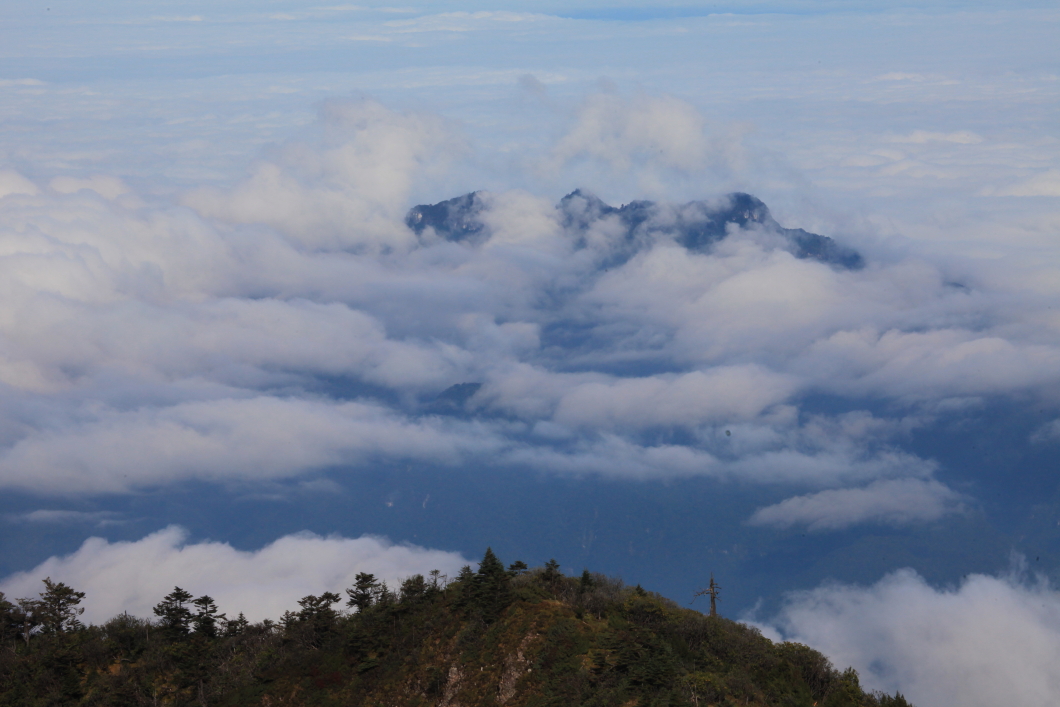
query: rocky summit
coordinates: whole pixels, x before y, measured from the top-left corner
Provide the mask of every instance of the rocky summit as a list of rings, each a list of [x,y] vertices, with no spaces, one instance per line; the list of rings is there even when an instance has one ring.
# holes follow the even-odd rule
[[[860,269],[865,264],[861,254],[829,237],[798,229],[785,228],[774,219],[765,203],[750,194],[732,193],[713,200],[699,200],[677,205],[640,200],[616,207],[607,204],[591,193],[580,189],[565,196],[556,207],[559,220],[578,248],[586,247],[588,234],[596,228],[612,240],[613,255],[611,265],[620,264],[648,245],[661,239],[671,239],[692,252],[707,253],[736,228],[776,236],[776,244],[801,259],[813,259],[842,269]],[[491,195],[486,192],[473,192],[434,204],[415,206],[406,215],[406,224],[420,236],[430,229],[435,235],[449,241],[475,245],[489,239],[489,230],[481,215],[491,208]]]

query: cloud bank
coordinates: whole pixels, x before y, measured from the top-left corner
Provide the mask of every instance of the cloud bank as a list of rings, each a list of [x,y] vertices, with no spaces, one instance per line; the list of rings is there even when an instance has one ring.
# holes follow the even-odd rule
[[[807,643],[827,654],[836,665],[850,665],[859,671],[864,686],[893,692],[899,689],[913,704],[943,707],[973,707],[1008,704],[1042,707],[1054,704],[1060,691],[1060,678],[1054,668],[1060,658],[1060,592],[1043,580],[1013,574],[1005,576],[968,575],[957,587],[936,589],[910,569],[892,573],[870,587],[833,584],[789,596],[782,612],[765,630],[767,635]]]
[[[188,543],[186,531],[174,525],[132,542],[111,542],[99,537],[88,538],[77,551],[67,556],[50,558],[33,569],[6,577],[0,583],[0,590],[9,597],[36,597],[46,576],[86,592],[84,621],[98,624],[124,611],[137,616],[153,618],[152,608],[177,585],[197,596],[207,594],[214,598],[221,611],[234,618],[241,611],[252,621],[279,618],[285,610],[296,610],[298,598],[331,590],[338,593],[353,585],[357,573],[369,571],[395,588],[404,578],[436,569],[452,578],[467,561],[460,554],[408,545],[395,545],[383,538],[365,536],[358,538],[322,537],[308,533],[285,536],[256,551],[239,551],[226,543],[207,541]]]
[[[50,495],[121,493],[191,480],[246,484],[398,462],[653,479],[699,475],[790,489],[792,498],[755,513],[752,524],[832,530],[860,523],[917,524],[960,511],[964,499],[934,478],[937,464],[901,450],[906,435],[948,411],[974,408],[989,399],[1030,398],[1055,406],[1060,390],[1060,339],[1046,296],[1007,285],[959,262],[875,247],[863,257],[856,239],[831,239],[777,223],[766,205],[746,194],[714,195],[683,204],[638,201],[617,208],[583,190],[561,199],[521,191],[479,192],[405,215],[416,194],[445,177],[469,147],[457,128],[438,118],[363,101],[328,102],[304,138],[277,148],[232,187],[195,189],[175,202],[137,193],[116,177],[56,175],[44,185],[7,170],[0,180],[0,285],[6,304],[0,327],[0,487]],[[712,168],[714,151],[702,117],[675,98],[602,94],[588,97],[552,149],[556,169],[588,159],[631,170],[642,162],[692,175]],[[849,412],[831,414],[803,408],[809,396],[833,397]],[[968,143],[969,134],[912,134],[911,141]],[[886,401],[886,412],[859,409],[863,400]]]

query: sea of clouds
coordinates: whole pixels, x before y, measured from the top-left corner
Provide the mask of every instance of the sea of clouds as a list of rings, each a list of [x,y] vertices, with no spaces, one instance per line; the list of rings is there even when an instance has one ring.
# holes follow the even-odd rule
[[[786,205],[782,225],[820,231],[863,253],[864,268],[845,269],[793,255],[762,229],[734,229],[708,252],[694,252],[650,227],[632,257],[620,259],[621,224],[605,218],[576,233],[557,206],[567,186],[652,196],[669,209],[691,194],[724,205],[724,192],[701,193],[700,184],[755,184],[784,160],[746,148],[743,124],[716,130],[691,102],[660,92],[623,93],[604,87],[563,108],[562,127],[539,149],[510,158],[522,187],[480,192],[482,236],[464,243],[410,230],[404,215],[423,193],[441,200],[467,191],[476,142],[458,123],[428,111],[397,109],[371,99],[327,100],[300,136],[267,149],[240,180],[167,190],[137,188],[113,173],[65,172],[58,157],[43,171],[9,158],[0,174],[0,489],[40,500],[12,523],[57,522],[76,512],[53,509],[70,501],[163,490],[196,481],[239,490],[274,481],[326,482],[330,470],[403,462],[653,481],[700,476],[784,492],[786,500],[761,506],[745,519],[751,526],[825,533],[870,524],[912,527],[976,511],[975,487],[942,478],[937,463],[905,449],[910,433],[1000,400],[1057,411],[1060,391],[1060,262],[1055,245],[1060,182],[1048,139],[1022,148],[967,129],[881,131],[870,138],[838,131],[804,165],[828,159],[842,165],[819,183],[893,193],[900,179],[953,186],[1001,151],[1013,167],[996,180],[974,184],[976,199],[1009,201],[1013,222],[981,219],[963,202],[902,223],[842,213],[842,206]],[[1055,704],[1060,691],[1052,668],[1060,657],[1060,594],[1017,562],[1007,575],[972,575],[952,587],[934,587],[910,571],[897,570],[869,586],[830,584],[786,597],[779,615],[748,618],[773,637],[804,641],[858,670],[869,687],[901,691],[922,705]],[[239,551],[220,541],[191,542],[181,528],[170,527],[129,543],[90,537],[77,551],[0,580],[8,597],[33,595],[46,575],[90,593],[89,621],[125,610],[142,615],[177,582],[257,619],[276,616],[304,594],[345,588],[359,570],[394,581],[436,568],[451,575],[468,560],[459,555],[376,539],[288,535],[257,551]],[[453,31],[500,23],[555,30],[556,18],[525,14],[479,16],[456,12],[418,20],[388,20],[384,35]],[[956,92],[944,75],[891,72],[861,83],[859,97]],[[48,95],[44,82],[0,82],[12,96]],[[440,408],[438,396],[466,382],[479,385],[468,398]],[[554,100],[538,78],[523,75],[520,89],[546,104]],[[1034,432],[1033,444],[1060,443],[1059,419]]]
[[[443,239],[430,228],[418,235],[403,222],[416,181],[437,178],[464,147],[464,138],[440,119],[363,101],[326,103],[313,139],[285,144],[231,189],[202,188],[181,195],[176,203],[136,194],[115,177],[55,178],[41,185],[9,170],[0,178],[4,315],[0,325],[0,381],[6,388],[0,412],[0,486],[47,496],[132,492],[190,480],[243,483],[300,477],[380,459],[492,465],[647,479],[702,475],[801,491],[748,519],[755,524],[829,529],[865,522],[912,523],[962,511],[971,500],[935,479],[935,463],[901,450],[903,436],[938,417],[1001,396],[1030,398],[1054,406],[1060,381],[1060,343],[1051,293],[992,282],[972,263],[874,247],[862,269],[847,269],[792,255],[761,229],[734,229],[708,252],[693,251],[651,230],[631,258],[615,262],[615,252],[627,246],[616,218],[601,218],[575,234],[552,199],[523,191],[480,193],[482,236],[466,243]],[[672,109],[673,98],[611,101],[604,122],[594,97],[546,159],[607,158],[656,149],[658,164],[687,170],[688,154],[665,150],[667,136],[703,133],[692,108]],[[442,392],[464,382],[480,386],[453,416],[431,407]],[[843,399],[851,410],[835,415],[801,409],[808,395]]]

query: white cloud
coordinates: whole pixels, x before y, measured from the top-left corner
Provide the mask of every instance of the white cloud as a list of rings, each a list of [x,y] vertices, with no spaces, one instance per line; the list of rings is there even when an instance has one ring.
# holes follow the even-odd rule
[[[291,478],[316,469],[360,463],[372,458],[415,459],[444,464],[456,463],[467,455],[497,450],[504,442],[475,423],[456,423],[438,419],[410,420],[382,406],[357,402],[342,403],[263,396],[243,399],[222,399],[124,411],[110,409],[86,411],[87,422],[66,428],[35,430],[0,454],[0,487],[24,489],[44,494],[112,493],[194,479],[225,482]]]
[[[830,445],[799,447],[809,440],[798,432],[785,436],[768,427],[732,426],[727,436],[719,427],[704,432],[704,446],[665,444],[646,445],[613,433],[580,436],[567,428],[551,423],[540,423],[533,428],[541,444],[518,444],[506,448],[495,460],[518,468],[545,469],[551,472],[644,480],[694,477],[699,476],[756,484],[798,484],[816,488],[912,475],[930,477],[936,465],[911,455],[898,452],[865,452],[846,440]]]
[[[903,143],[923,144],[933,142],[944,142],[960,144],[977,144],[983,141],[982,136],[970,131],[960,131],[945,133],[921,130],[915,130],[908,134],[895,136],[890,139],[894,142]]]
[[[915,398],[938,398],[958,395],[997,394],[1038,385],[1053,386],[1060,380],[1060,349],[1055,344],[1015,340],[1000,336],[956,328],[941,327],[921,332],[894,330],[880,332],[867,329],[839,331],[813,345],[807,353],[807,359],[818,365],[830,360],[837,381],[845,381],[850,392],[888,391],[891,395]]]
[[[1053,197],[1060,196],[1060,169],[1050,169],[1017,183],[998,189],[989,189],[983,193],[987,195],[1025,197],[1042,196]]]
[[[307,248],[329,250],[407,248],[414,241],[402,222],[411,188],[417,182],[439,174],[438,169],[465,148],[461,139],[441,118],[432,115],[394,112],[374,101],[366,100],[355,102],[329,102],[322,109],[323,132],[320,144],[291,143],[284,147],[276,160],[259,163],[249,178],[229,192],[207,189],[191,192],[184,201],[203,215],[233,223],[268,224]]]
[[[437,569],[452,578],[467,561],[460,554],[408,545],[395,545],[383,538],[368,536],[352,539],[335,536],[323,537],[306,533],[285,536],[258,550],[239,551],[227,543],[213,541],[187,542],[187,532],[175,525],[135,541],[110,542],[100,537],[89,538],[72,555],[51,557],[34,568],[0,579],[0,590],[10,597],[33,597],[42,590],[41,580],[47,576],[85,592],[83,620],[99,623],[123,612],[154,619],[151,608],[177,585],[197,596],[207,594],[215,599],[221,611],[233,617],[242,610],[249,620],[278,619],[285,610],[297,610],[297,600],[307,595],[331,591],[339,593],[353,585],[357,572],[371,572],[394,587],[404,578]]]
[[[3,88],[15,86],[41,86],[45,85],[45,82],[35,79],[23,78],[25,79],[4,79],[0,80],[0,88]]]
[[[703,116],[691,105],[674,97],[641,95],[631,99],[604,93],[589,96],[578,110],[573,127],[556,144],[552,150],[553,170],[568,162],[581,158],[600,160],[616,170],[627,171],[635,165],[641,168],[669,168],[688,172],[702,169],[709,154]]]
[[[1023,581],[1016,576],[969,575],[956,587],[936,589],[911,570],[894,572],[870,587],[830,584],[790,595],[771,627],[787,640],[803,642],[825,653],[837,665],[857,668],[865,687],[891,692],[900,691],[914,704],[942,707],[992,707],[1003,703],[1030,707],[1049,707],[1060,702],[1060,677],[1054,668],[1060,661],[1060,593],[1043,580]]]
[[[8,303],[17,318],[1,328],[12,340],[0,358],[0,379],[14,387],[31,390],[68,388],[91,377],[122,369],[128,374],[170,380],[204,377],[231,385],[289,377],[294,374],[343,375],[399,389],[438,386],[455,377],[470,361],[470,356],[453,345],[393,341],[375,318],[340,303],[321,304],[300,300],[227,298],[180,304],[122,303],[106,307],[78,305],[68,300],[42,302],[40,298],[13,299]]]
[[[811,531],[835,530],[858,524],[871,523],[894,525],[906,525],[933,521],[962,510],[962,496],[946,486],[934,480],[910,479],[875,481],[864,488],[833,489],[787,499],[777,504],[758,509],[748,520],[749,524],[788,528],[796,525],[805,526]]]
[[[129,192],[129,188],[122,180],[112,176],[102,175],[95,175],[88,178],[78,178],[67,176],[58,176],[51,180],[49,186],[52,190],[62,194],[73,193],[83,189],[91,190],[108,199],[114,199]]]
[[[447,32],[463,32],[487,30],[493,30],[499,25],[507,25],[555,21],[551,16],[524,12],[496,11],[481,11],[471,12],[460,11],[424,15],[413,19],[401,20],[391,20],[384,23],[385,27],[392,31],[399,33]]]
[[[595,429],[669,427],[674,426],[693,427],[706,423],[730,422],[756,418],[768,407],[784,402],[797,388],[797,380],[754,365],[740,366],[721,366],[680,375],[614,379],[577,385],[565,392],[559,402],[553,419],[561,424],[590,427]]]
[[[918,73],[900,72],[889,72],[875,77],[875,80],[880,81],[906,81],[919,82],[927,80],[930,78]]]
[[[40,509],[31,512],[19,514],[10,514],[8,518],[16,522],[22,522],[46,524],[85,523],[97,523],[101,525],[119,522],[114,520],[119,514],[107,511],[86,512],[82,511],[47,509]]]
[[[32,196],[39,193],[39,188],[32,182],[16,172],[9,170],[0,170],[0,199],[10,195],[27,195]]]
[[[1057,419],[1043,425],[1038,428],[1030,437],[1030,441],[1038,444],[1052,442],[1060,440],[1060,419]]]

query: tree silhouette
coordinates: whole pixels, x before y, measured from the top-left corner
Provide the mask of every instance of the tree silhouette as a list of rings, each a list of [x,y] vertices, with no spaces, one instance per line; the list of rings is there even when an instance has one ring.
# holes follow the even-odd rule
[[[508,603],[509,576],[504,567],[491,548],[487,548],[473,581],[471,597],[473,606],[481,610],[484,620],[488,623],[495,619]]]
[[[153,609],[153,613],[160,618],[162,628],[174,634],[181,636],[188,634],[190,625],[193,617],[192,612],[184,605],[192,600],[192,595],[178,586],[158,604]]]
[[[18,628],[16,617],[17,607],[12,603],[7,600],[3,592],[0,592],[0,644],[5,643],[8,637],[17,634]]]
[[[298,613],[299,620],[321,624],[330,624],[338,617],[331,605],[341,600],[340,595],[332,592],[325,592],[319,596],[308,595],[297,602],[303,608]]]
[[[244,633],[250,625],[250,623],[241,611],[235,619],[225,621],[225,636],[238,636]]]
[[[584,569],[582,574],[579,579],[578,589],[579,594],[583,594],[591,590],[595,585],[595,581],[588,569]]]
[[[560,564],[554,559],[550,559],[545,564],[541,577],[544,582],[551,587],[557,583],[563,576],[560,570]]]
[[[40,595],[40,599],[35,602],[37,615],[43,633],[54,635],[77,629],[83,626],[77,617],[84,613],[84,608],[78,606],[85,596],[85,592],[79,592],[61,582],[57,583],[52,581],[50,577],[43,580],[46,588]]]
[[[192,624],[196,633],[208,638],[213,638],[217,636],[217,630],[218,622],[225,620],[225,614],[218,614],[218,608],[210,596],[205,595],[196,599],[191,603],[197,608],[191,619]]]
[[[349,597],[347,602],[347,606],[352,607],[356,607],[359,613],[363,613],[372,606],[379,583],[373,574],[362,572],[356,575],[354,587],[345,590]]]
[[[415,601],[425,596],[429,587],[422,574],[416,574],[405,579],[400,586],[400,597],[403,602],[410,601]]]

